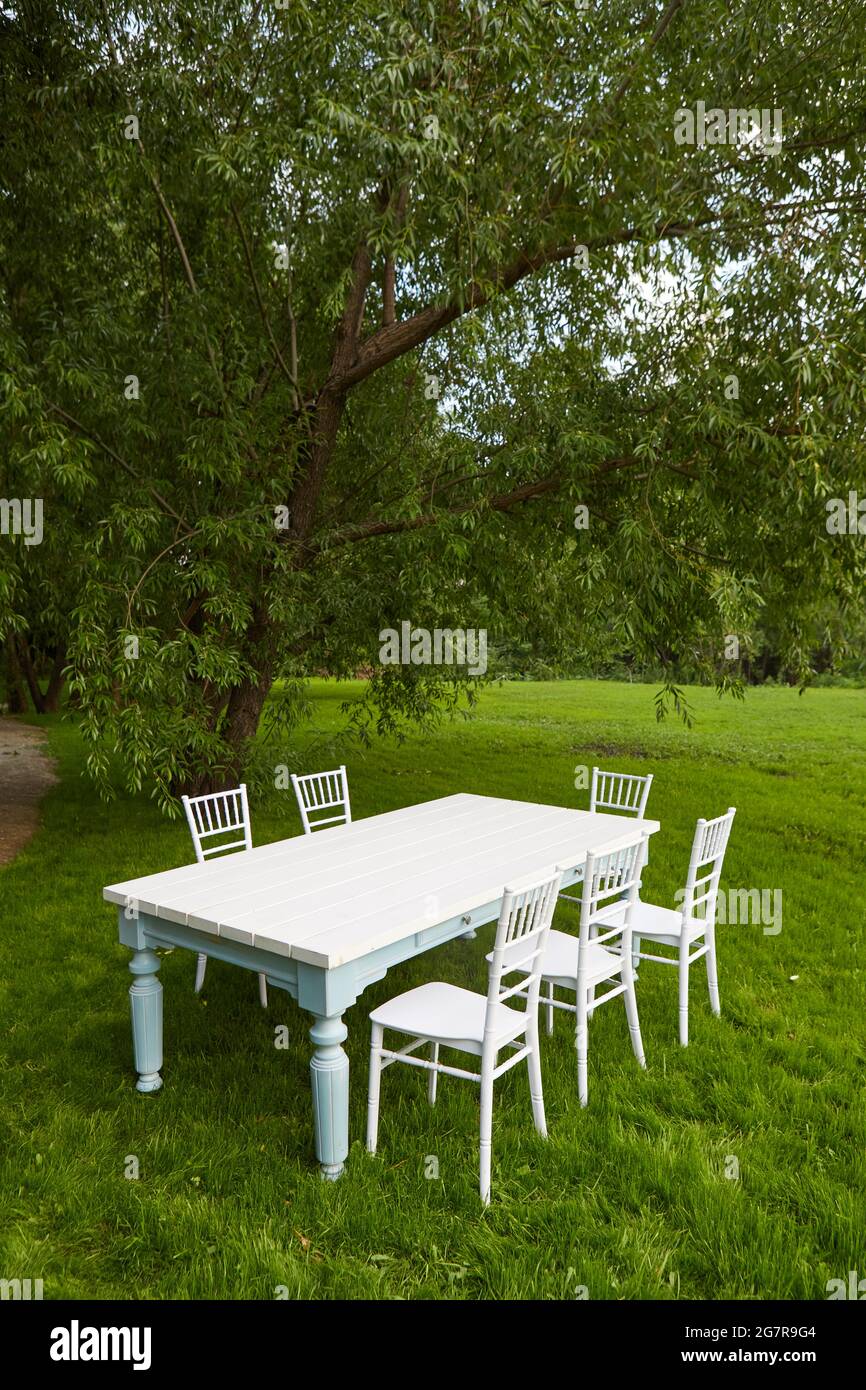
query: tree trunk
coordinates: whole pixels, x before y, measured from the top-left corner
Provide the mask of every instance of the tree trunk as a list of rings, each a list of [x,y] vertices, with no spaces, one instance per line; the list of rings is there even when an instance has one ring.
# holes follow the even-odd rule
[[[236,783],[242,775],[248,743],[256,736],[262,711],[274,680],[275,637],[268,614],[262,607],[257,607],[246,636],[245,654],[255,673],[253,677],[243,681],[231,691],[226,708],[223,736],[232,751],[231,776]]]
[[[288,538],[299,543],[294,564],[300,569],[306,562],[303,546],[312,532],[323,481],[330,463],[346,403],[346,390],[331,384],[356,359],[372,265],[368,246],[361,242],[353,255],[351,287],[335,334],[329,377],[316,398],[313,433],[306,464],[288,500],[292,528]],[[250,743],[258,731],[259,721],[277,669],[277,636],[264,605],[258,604],[244,639],[244,656],[253,674],[232,689],[226,704],[221,733],[228,750],[227,767],[221,772],[204,772],[192,779],[195,785],[176,786],[172,789],[198,795],[225,789],[241,781]]]
[[[37,713],[42,714],[46,712],[45,701],[37,679],[30,652],[29,644],[25,639],[18,648],[21,664],[34,707]],[[13,643],[17,640],[13,638]]]
[[[66,662],[66,644],[61,641],[57,645],[48,686],[44,698],[45,711],[49,713],[56,713],[59,707],[60,698],[65,680],[64,669]]]
[[[225,739],[232,750],[231,780],[236,783],[242,777],[245,760],[245,751],[248,744],[256,736],[262,711],[273,682],[272,674],[269,669],[259,673],[255,680],[246,681],[234,688],[230,696],[226,712]]]
[[[264,609],[259,607],[255,612],[244,642],[246,660],[253,669],[254,675],[242,681],[232,689],[225,701],[221,697],[214,701],[214,724],[224,712],[222,738],[229,751],[227,766],[219,770],[206,770],[173,785],[175,795],[186,794],[192,796],[209,794],[235,786],[242,780],[250,743],[256,736],[262,711],[274,680],[275,660],[275,637],[270,619]]]
[[[21,714],[27,712],[28,706],[14,634],[7,635],[5,646],[6,650],[8,678],[8,700],[10,714]]]

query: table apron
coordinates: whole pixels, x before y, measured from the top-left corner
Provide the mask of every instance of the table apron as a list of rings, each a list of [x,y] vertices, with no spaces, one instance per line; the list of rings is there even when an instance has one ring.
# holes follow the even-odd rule
[[[297,999],[297,962],[289,958],[229,939],[211,935],[200,930],[142,913],[131,919],[126,918],[125,909],[119,908],[119,940],[134,951],[157,947],[177,947],[197,952],[205,952],[209,958],[218,959],[258,973],[266,973],[269,982],[287,991]]]
[[[204,951],[208,956],[266,976],[269,984],[287,991],[301,1007],[321,1017],[338,1016],[354,1003],[369,985],[384,978],[389,968],[463,935],[470,930],[497,920],[501,909],[501,896],[481,906],[411,934],[385,946],[370,951],[352,961],[330,968],[312,964],[227,938],[138,911],[130,917],[126,908],[118,908],[120,942],[135,951],[155,947],[177,947],[198,953]],[[567,886],[582,878],[583,862],[563,874],[562,885]]]

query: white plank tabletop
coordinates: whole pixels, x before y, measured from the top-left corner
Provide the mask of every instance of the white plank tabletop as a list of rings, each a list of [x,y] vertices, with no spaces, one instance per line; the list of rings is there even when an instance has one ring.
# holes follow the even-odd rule
[[[140,912],[255,946],[329,970],[499,899],[506,885],[557,865],[579,867],[588,851],[616,843],[638,830],[657,832],[660,822],[461,793],[214,859],[109,886],[102,891],[106,901],[123,906],[135,901]]]

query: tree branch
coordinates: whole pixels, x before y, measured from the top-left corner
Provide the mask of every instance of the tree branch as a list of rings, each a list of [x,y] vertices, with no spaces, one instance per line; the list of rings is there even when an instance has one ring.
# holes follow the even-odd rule
[[[391,521],[372,521],[344,529],[328,546],[328,550],[344,545],[380,536],[406,533],[438,524],[446,516],[457,516],[469,513],[485,505],[493,511],[507,512],[514,506],[559,489],[562,479],[556,475],[551,477],[523,485],[508,493],[476,500],[457,506],[415,517],[398,519]]]
[[[396,320],[395,295],[395,284],[396,276],[393,256],[388,254],[385,259],[383,275],[383,298],[382,327],[392,326]]]
[[[478,281],[470,285],[462,301],[428,306],[406,320],[378,330],[362,343],[354,361],[342,371],[330,377],[326,387],[334,392],[344,391],[364,380],[374,372],[425,342],[450,323],[488,304],[497,296],[539,270],[573,258],[579,247],[586,246],[587,250],[599,251],[636,242],[653,242],[679,239],[714,226],[735,227],[743,223],[742,218],[723,213],[709,213],[686,222],[669,219],[658,221],[649,236],[642,228],[626,228],[581,242],[575,241],[542,249],[536,253],[521,252],[509,265],[496,272],[493,291],[484,290]],[[760,210],[768,221],[774,216],[794,214],[805,204],[780,202],[763,206]]]
[[[293,409],[299,410],[300,392],[296,376],[285,361],[275,338],[265,304],[262,297],[255,271],[251,249],[246,232],[234,203],[231,203],[231,211],[242,242],[248,269],[259,311],[276,359],[292,388]]]
[[[94,431],[88,428],[58,405],[45,397],[48,408],[63,419],[80,433],[94,442],[130,476],[140,483],[144,481],[134,468],[113,449]],[[173,517],[184,529],[187,534],[192,534],[193,529],[186,521],[157,490],[145,482],[147,490],[165,513]]]
[[[517,505],[558,490],[563,481],[561,475],[555,474],[543,479],[523,484],[507,493],[490,496],[418,516],[391,520],[372,520],[344,528],[328,545],[328,549],[379,536],[405,533],[435,525],[444,517],[462,515],[485,506],[494,511],[507,512]],[[604,460],[595,471],[600,477],[610,472],[635,466],[641,461],[633,455],[623,455]]]
[[[316,412],[307,465],[292,491],[290,502],[292,530],[281,533],[281,539],[306,543],[313,526],[320,492],[337,437],[345,403],[345,389],[338,383],[357,354],[367,295],[372,277],[372,260],[365,240],[357,245],[352,261],[350,288],[334,338],[329,375],[315,402]]]
[[[186,249],[177,224],[165,199],[157,176],[148,166],[145,150],[142,142],[139,138],[136,142],[149,180],[154,190],[159,206],[165,217],[179,253],[187,282],[196,298],[196,302],[200,309],[199,292]],[[202,329],[209,361],[219,384],[221,396],[225,397],[225,384],[217,362],[206,324],[202,321]]]

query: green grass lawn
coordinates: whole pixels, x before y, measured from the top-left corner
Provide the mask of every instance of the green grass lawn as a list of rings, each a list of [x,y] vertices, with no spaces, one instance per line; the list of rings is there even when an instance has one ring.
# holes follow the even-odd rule
[[[825,1298],[827,1280],[866,1270],[866,1174],[864,1170],[864,810],[866,806],[866,691],[757,689],[741,705],[692,689],[697,727],[655,723],[651,686],[577,682],[505,685],[485,692],[476,715],[400,745],[341,746],[357,818],[459,790],[586,807],[589,793],[575,790],[575,767],[594,763],[655,774],[648,813],[661,821],[644,880],[644,897],[671,906],[685,875],[695,819],[738,807],[722,886],[783,890],[783,931],[767,936],[760,925],[728,925],[718,931],[722,1018],[710,1015],[702,962],[692,969],[691,1046],[677,1046],[676,971],[644,964],[637,990],[648,1070],[636,1066],[619,1000],[598,1011],[590,1029],[589,1109],[578,1107],[572,1020],[558,1013],[554,1038],[542,1040],[549,1141],[533,1132],[525,1069],[517,1068],[496,1085],[492,1206],[483,1211],[477,1195],[477,1089],[445,1077],[435,1109],[426,1104],[424,1075],[396,1067],[384,1075],[379,1155],[371,1159],[363,1148],[370,1010],[378,1001],[435,977],[484,991],[492,927],[395,968],[348,1012],[352,1145],[344,1179],[322,1183],[312,1155],[307,1017],[274,988],[267,1013],[258,1008],[255,976],[212,960],[202,998],[193,996],[194,956],[179,950],[164,955],[166,1084],[156,1097],[135,1092],[128,1013],[128,952],[118,944],[115,912],[101,901],[102,885],[190,861],[187,827],[164,820],[144,796],[102,805],[82,775],[83,747],[72,725],[47,721],[63,780],[44,802],[43,829],[17,861],[0,873],[0,978],[3,982],[0,1135],[0,1277],[43,1278],[46,1298],[273,1298],[279,1285],[293,1298],[570,1298],[584,1285],[590,1298]],[[301,833],[291,789],[252,809],[256,843]],[[314,686],[314,720],[299,746],[341,729],[340,704],[355,687]],[[562,906],[556,925],[575,929],[575,914]],[[288,1025],[289,1048],[275,1047],[277,1025]]]

